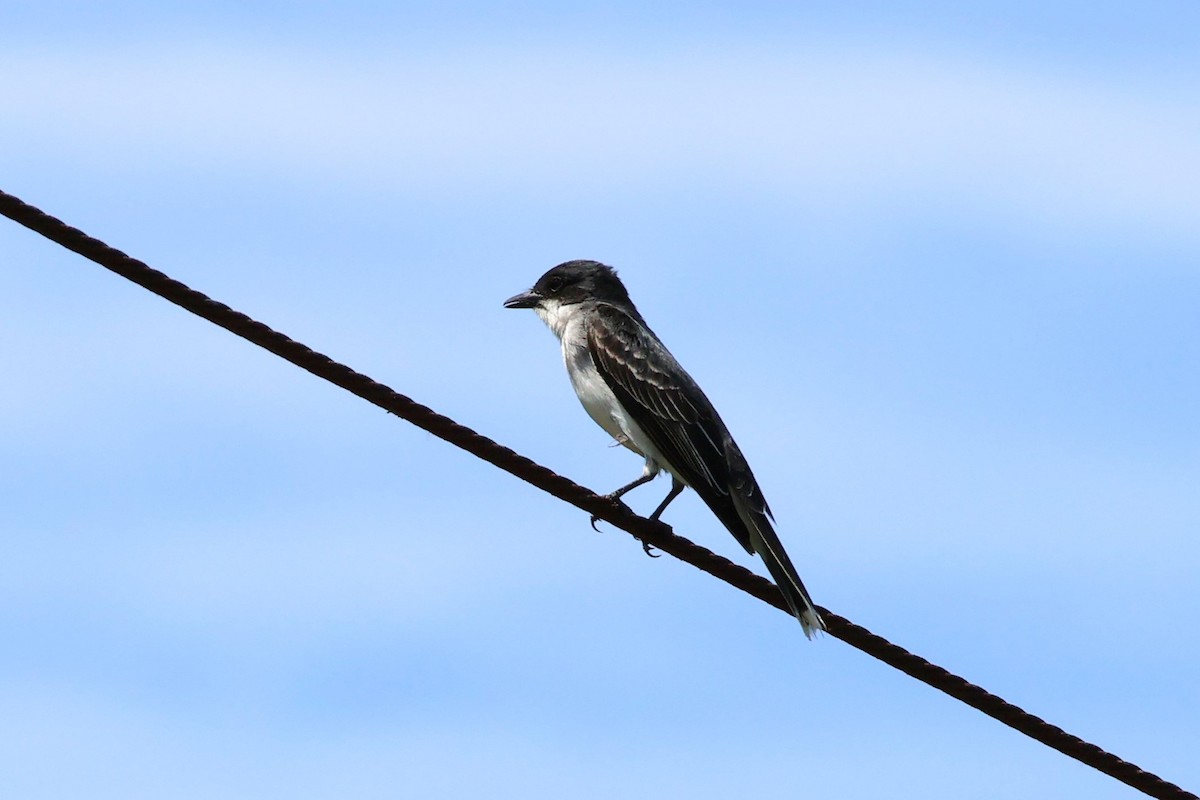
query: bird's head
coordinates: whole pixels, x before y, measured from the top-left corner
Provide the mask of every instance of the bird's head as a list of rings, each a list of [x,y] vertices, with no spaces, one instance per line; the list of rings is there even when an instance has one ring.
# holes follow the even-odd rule
[[[505,308],[530,308],[541,311],[548,311],[590,300],[602,301],[620,305],[632,305],[627,292],[614,269],[598,262],[586,260],[575,260],[559,264],[542,275],[530,290],[514,296],[504,302]]]

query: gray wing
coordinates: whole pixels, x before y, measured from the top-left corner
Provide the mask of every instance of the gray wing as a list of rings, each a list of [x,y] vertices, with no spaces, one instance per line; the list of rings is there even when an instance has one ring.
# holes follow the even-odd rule
[[[799,619],[808,638],[825,626],[773,527],[771,511],[742,453],[705,394],[645,324],[612,305],[599,304],[589,329],[588,346],[597,370],[622,405],[668,463],[671,471],[691,487],[749,553],[761,555],[793,614]]]
[[[728,453],[731,446],[736,450],[728,431],[710,402],[694,381],[648,328],[618,308],[600,303],[589,329],[588,346],[597,370],[625,409],[667,462],[666,466],[698,494],[749,552],[754,552],[749,534],[730,496],[731,475]]]

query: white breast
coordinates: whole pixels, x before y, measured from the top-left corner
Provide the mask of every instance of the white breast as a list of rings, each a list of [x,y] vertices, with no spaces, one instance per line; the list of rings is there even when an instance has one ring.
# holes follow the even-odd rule
[[[603,429],[618,442],[634,452],[647,458],[647,470],[657,472],[658,462],[652,456],[653,449],[644,434],[634,421],[628,417],[612,391],[597,370],[589,349],[579,305],[562,305],[555,301],[545,301],[535,311],[560,340],[564,362],[574,390],[589,416]]]

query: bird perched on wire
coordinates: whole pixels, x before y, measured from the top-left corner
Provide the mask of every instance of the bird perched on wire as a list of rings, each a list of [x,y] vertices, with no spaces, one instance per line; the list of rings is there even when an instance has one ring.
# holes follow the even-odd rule
[[[672,489],[649,518],[655,521],[687,485],[692,488],[747,551],[760,555],[807,637],[826,627],[772,526],[773,516],[747,461],[708,398],[647,325],[613,268],[595,261],[577,260],[563,263],[546,272],[531,289],[505,300],[505,308],[532,308],[560,340],[564,361],[572,386],[590,417],[619,443],[646,459],[642,476],[609,495],[612,500],[653,479],[663,469],[672,475]]]

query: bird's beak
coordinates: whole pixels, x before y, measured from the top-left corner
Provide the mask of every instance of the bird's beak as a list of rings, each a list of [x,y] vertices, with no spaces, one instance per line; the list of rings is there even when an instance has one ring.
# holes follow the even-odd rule
[[[504,308],[515,309],[533,308],[537,306],[542,299],[542,295],[532,290],[530,290],[511,297],[504,302]]]

